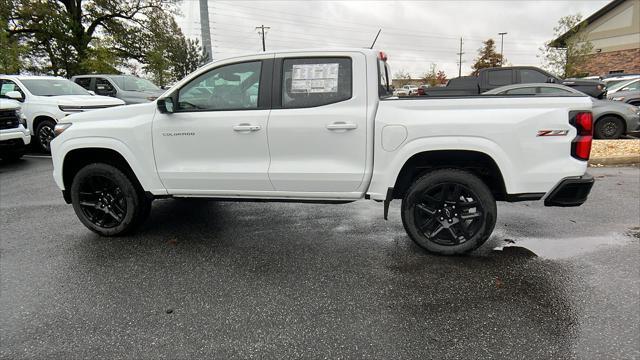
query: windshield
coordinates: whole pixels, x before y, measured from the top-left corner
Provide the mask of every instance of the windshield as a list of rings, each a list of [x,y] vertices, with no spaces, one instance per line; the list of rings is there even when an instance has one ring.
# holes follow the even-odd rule
[[[126,91],[156,91],[160,90],[160,88],[148,80],[132,76],[123,76],[123,84],[122,88]]]
[[[88,91],[70,80],[64,79],[42,78],[44,79],[25,79],[21,81],[24,85],[33,95],[40,96],[50,96],[73,95],[91,95]]]
[[[640,81],[640,79],[632,79],[632,80],[620,82],[608,87],[609,92],[617,91],[618,90],[631,84],[635,82]]]

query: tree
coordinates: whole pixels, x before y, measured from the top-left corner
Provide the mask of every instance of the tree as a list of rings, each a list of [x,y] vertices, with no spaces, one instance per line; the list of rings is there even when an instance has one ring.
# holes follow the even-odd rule
[[[431,63],[429,71],[425,72],[422,76],[422,80],[427,84],[432,87],[446,84],[447,78],[443,70],[437,70],[437,64]]]
[[[45,63],[35,62],[33,71],[69,76],[87,72],[92,69],[87,67],[92,62],[87,60],[99,53],[92,53],[92,49],[97,49],[95,42],[96,37],[108,37],[113,41],[111,48],[118,57],[139,59],[144,56],[144,42],[139,41],[148,23],[147,14],[152,10],[162,11],[167,16],[173,11],[173,4],[160,0],[124,0],[120,1],[106,0],[16,0],[16,6],[12,6],[6,23],[0,24],[10,36],[16,36],[29,45],[29,57],[46,59]],[[129,42],[119,41],[125,39]]]
[[[26,50],[25,46],[20,44],[16,36],[12,36],[6,28],[2,27],[0,30],[0,73],[9,74],[17,74],[24,67],[20,59],[21,56]],[[0,0],[0,23],[4,24],[8,23],[12,11],[15,5],[13,1],[9,0]]]
[[[394,74],[394,80],[398,80],[399,86],[403,86],[408,84],[410,83],[412,79],[410,73],[403,69],[401,69]]]
[[[439,70],[436,75],[437,86],[438,85],[446,85],[448,81],[447,77],[444,71],[443,70]]]
[[[495,41],[491,38],[483,42],[483,46],[478,51],[478,58],[475,59],[475,62],[472,67],[472,75],[477,75],[479,70],[484,68],[497,67],[501,65],[505,59],[503,58],[501,54],[497,53],[495,47]]]
[[[547,42],[544,47],[540,49],[544,64],[543,66],[549,71],[564,78],[581,76],[584,73],[580,70],[584,64],[587,57],[593,50],[593,45],[588,39],[588,35],[585,29],[588,24],[582,21],[581,13],[574,15],[570,15],[560,18],[556,27],[554,27],[554,41]]]

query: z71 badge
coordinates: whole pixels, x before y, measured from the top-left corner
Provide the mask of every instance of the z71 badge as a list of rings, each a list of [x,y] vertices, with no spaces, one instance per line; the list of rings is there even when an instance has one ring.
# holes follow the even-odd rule
[[[567,135],[569,131],[567,130],[539,130],[537,134],[538,137],[545,136],[565,136]]]

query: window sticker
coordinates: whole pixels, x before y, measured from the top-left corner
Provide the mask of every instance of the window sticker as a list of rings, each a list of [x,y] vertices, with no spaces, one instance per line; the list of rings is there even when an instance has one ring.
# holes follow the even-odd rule
[[[338,83],[339,63],[324,63],[322,64],[301,64],[293,65],[292,72],[292,78],[291,93],[338,93]]]

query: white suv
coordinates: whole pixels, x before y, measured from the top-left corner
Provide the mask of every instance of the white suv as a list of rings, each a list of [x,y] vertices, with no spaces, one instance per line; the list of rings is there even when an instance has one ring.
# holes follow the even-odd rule
[[[20,106],[13,101],[8,101],[0,98],[0,158],[6,161],[17,160],[23,155],[26,147],[30,142],[31,138],[29,132],[26,127],[26,119],[20,110]]]
[[[104,96],[93,95],[82,87],[66,79],[58,77],[39,76],[1,75],[0,80],[0,98],[14,100],[21,103],[22,111],[27,120],[27,127],[42,151],[50,152],[50,142],[54,136],[53,130],[57,122],[69,114],[125,104],[122,100]]]

